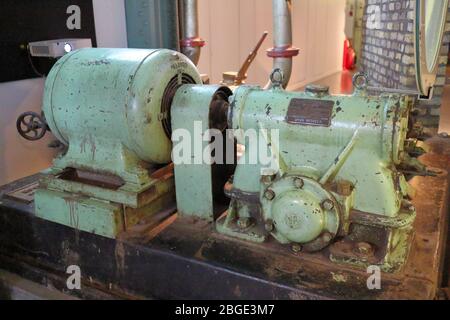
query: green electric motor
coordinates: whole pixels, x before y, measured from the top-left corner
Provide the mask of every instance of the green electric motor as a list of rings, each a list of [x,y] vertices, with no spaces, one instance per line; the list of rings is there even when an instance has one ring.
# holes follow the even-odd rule
[[[112,49],[101,49],[97,48],[79,50],[62,57],[52,69],[46,81],[43,108],[46,120],[53,134],[63,143],[69,146],[68,152],[54,164],[62,168],[66,167],[87,168],[117,175],[130,182],[139,183],[142,175],[137,171],[143,162],[155,164],[168,164],[171,160],[171,149],[170,106],[177,88],[186,83],[202,83],[196,67],[182,54],[170,50]]]
[[[90,48],[75,51],[62,57],[52,69],[46,81],[43,105],[43,112],[51,132],[68,148],[54,160],[53,165],[40,180],[40,186],[35,195],[36,216],[80,230],[112,238],[136,224],[151,218],[153,214],[174,206],[175,194],[173,171],[170,165],[172,148],[171,137],[171,104],[177,89],[184,84],[201,84],[200,75],[191,61],[183,55],[172,50],[116,49]]]

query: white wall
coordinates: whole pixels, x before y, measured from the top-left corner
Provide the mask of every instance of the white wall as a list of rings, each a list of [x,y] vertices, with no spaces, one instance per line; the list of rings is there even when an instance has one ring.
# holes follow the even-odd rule
[[[42,96],[44,82],[43,78],[26,80],[0,84],[0,185],[24,176],[36,173],[39,170],[47,167],[53,156],[53,151],[46,146],[49,141],[49,135],[44,139],[34,143],[21,138],[16,131],[16,119],[22,113],[28,111],[40,112],[40,103]]]
[[[93,0],[94,17],[95,21],[97,44],[98,47],[111,48],[120,48],[127,47],[127,43],[126,24],[124,0]]]
[[[0,185],[37,172],[49,166],[54,156],[54,151],[46,147],[52,138],[48,133],[46,138],[37,142],[30,142],[20,137],[16,130],[16,120],[19,115],[26,111],[40,112],[44,83],[44,79],[31,79],[6,83],[0,83]],[[96,31],[96,35],[98,46],[105,47],[127,47],[124,2],[124,0],[93,0]]]
[[[265,50],[272,47],[272,0],[229,0],[225,2],[221,0],[199,0],[200,16],[200,34],[208,43],[203,50],[199,66],[201,72],[209,74],[213,83],[219,82],[223,71],[236,71],[240,66],[263,32],[267,30],[270,34],[249,71],[248,83],[254,83],[262,85],[266,82],[272,67],[272,60],[266,56]],[[345,14],[345,0],[293,0],[293,45],[300,48],[300,55],[294,58],[293,72],[290,84],[291,90],[341,70],[344,38]]]

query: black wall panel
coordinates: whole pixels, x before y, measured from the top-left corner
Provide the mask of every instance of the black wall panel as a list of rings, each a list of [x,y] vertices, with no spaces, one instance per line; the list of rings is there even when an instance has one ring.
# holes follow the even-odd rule
[[[39,76],[33,70],[30,63],[26,47],[29,42],[65,38],[91,38],[94,47],[96,46],[94,18],[92,0],[0,0],[0,82],[11,81],[35,77]],[[81,10],[81,29],[69,30],[66,24],[68,18],[72,15],[67,13],[67,8],[71,5],[78,5]],[[46,74],[55,62],[55,59],[43,58],[32,58],[33,63],[38,72]]]

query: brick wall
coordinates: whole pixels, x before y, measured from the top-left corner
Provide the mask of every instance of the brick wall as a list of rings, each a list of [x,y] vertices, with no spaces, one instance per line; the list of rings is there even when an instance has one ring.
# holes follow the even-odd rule
[[[360,65],[361,69],[367,73],[370,79],[371,85],[390,88],[416,89],[414,47],[414,16],[415,0],[367,0],[365,8],[363,36],[362,56]],[[439,61],[439,71],[435,91],[434,98],[428,101],[420,100],[418,104],[422,121],[427,127],[437,128],[439,124],[439,113],[443,88],[446,81],[446,68],[450,38],[450,8],[448,9],[446,31]]]

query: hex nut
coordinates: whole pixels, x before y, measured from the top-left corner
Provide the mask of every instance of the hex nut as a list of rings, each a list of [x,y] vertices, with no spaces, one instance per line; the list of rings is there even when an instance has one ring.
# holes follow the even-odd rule
[[[304,184],[304,180],[300,178],[295,178],[294,183],[295,187],[299,189],[303,188]]]
[[[242,229],[245,229],[251,226],[251,219],[247,217],[245,218],[239,218],[237,222],[238,227]]]
[[[263,175],[261,178],[261,182],[264,184],[268,184],[272,183],[275,178],[275,175]]]
[[[331,199],[328,199],[324,200],[321,204],[322,209],[327,210],[325,211],[330,211],[334,209],[334,205],[333,201],[329,200]]]
[[[325,243],[329,243],[333,238],[332,234],[328,233],[330,232],[326,232],[322,235],[322,239]]]
[[[299,244],[295,243],[291,245],[291,248],[292,252],[297,253],[301,252],[302,250],[302,246]]]
[[[265,230],[268,232],[272,232],[275,228],[274,223],[272,219],[268,219],[265,223]]]
[[[273,200],[275,197],[276,196],[274,191],[270,189],[269,189],[264,193],[264,197],[268,200]]]
[[[337,193],[344,196],[350,196],[352,192],[353,187],[352,183],[348,181],[342,180],[337,183]]]
[[[358,252],[359,253],[364,255],[368,255],[373,252],[373,248],[371,244],[366,242],[360,242],[356,244],[356,248]]]

